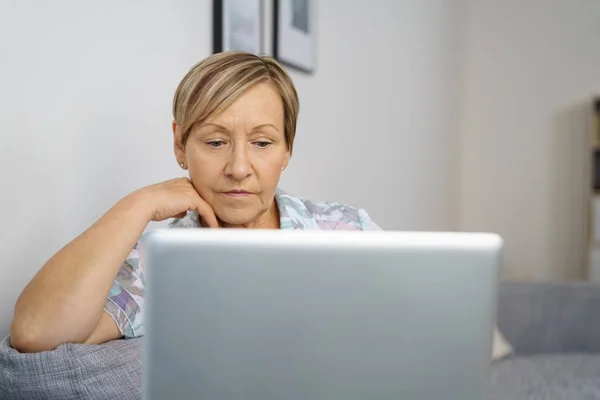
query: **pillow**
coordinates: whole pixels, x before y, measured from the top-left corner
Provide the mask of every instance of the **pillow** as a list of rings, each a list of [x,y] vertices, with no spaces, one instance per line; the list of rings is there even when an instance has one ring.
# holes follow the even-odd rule
[[[110,398],[127,400],[141,398],[141,379],[142,371],[141,364],[140,339],[117,340],[100,345],[70,344],[61,345],[51,352],[31,353],[20,353],[10,346],[9,336],[0,343],[0,399],[25,399],[29,400],[50,399],[106,399]]]
[[[495,326],[494,332],[493,339],[492,360],[496,360],[504,357],[512,353],[513,349],[511,345],[506,341],[504,337]]]

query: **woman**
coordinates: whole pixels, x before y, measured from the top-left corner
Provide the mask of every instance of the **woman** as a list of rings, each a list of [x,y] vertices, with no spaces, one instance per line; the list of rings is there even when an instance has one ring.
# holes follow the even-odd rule
[[[197,64],[186,75],[175,92],[173,108],[174,153],[180,168],[189,171],[189,178],[178,178],[139,189],[122,199],[88,229],[53,256],[27,285],[17,300],[11,331],[11,346],[22,352],[47,351],[67,342],[97,344],[123,337],[128,338],[143,335],[144,274],[138,242],[148,222],[174,218],[170,227],[185,227],[279,229],[380,230],[364,210],[336,203],[313,203],[305,199],[291,196],[277,188],[280,175],[287,166],[292,152],[299,106],[297,94],[290,77],[274,59],[240,52],[226,52],[211,56]]]

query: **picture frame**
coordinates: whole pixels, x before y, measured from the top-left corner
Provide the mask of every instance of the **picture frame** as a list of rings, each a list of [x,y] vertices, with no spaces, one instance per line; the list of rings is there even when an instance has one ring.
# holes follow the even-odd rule
[[[317,63],[316,1],[312,0],[273,0],[273,56],[281,63],[307,73],[314,73],[316,69]]]
[[[258,55],[263,53],[264,22],[263,13],[263,0],[213,0],[213,53],[217,53],[234,50],[243,51]]]

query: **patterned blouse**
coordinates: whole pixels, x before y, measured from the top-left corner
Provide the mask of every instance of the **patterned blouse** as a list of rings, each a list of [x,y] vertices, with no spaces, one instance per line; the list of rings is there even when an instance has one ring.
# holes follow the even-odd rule
[[[292,196],[278,189],[275,196],[275,200],[279,210],[280,218],[280,229],[325,230],[382,230],[379,226],[372,221],[365,210],[347,205],[333,202],[314,203],[304,198]],[[138,337],[144,334],[143,312],[144,300],[144,287],[145,281],[143,263],[144,256],[140,245],[143,240],[143,235],[128,256],[118,273],[114,281],[105,304],[105,311],[113,318],[124,337],[129,338]],[[184,218],[174,220],[169,224],[169,228],[200,228],[198,213],[188,212]]]

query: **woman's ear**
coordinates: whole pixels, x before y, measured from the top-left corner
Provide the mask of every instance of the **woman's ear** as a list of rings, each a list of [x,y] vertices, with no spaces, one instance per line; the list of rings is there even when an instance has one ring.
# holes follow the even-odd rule
[[[185,169],[187,166],[185,154],[185,151],[181,143],[181,134],[179,125],[173,120],[172,127],[173,132],[174,152],[178,164],[181,168]]]
[[[290,152],[288,149],[285,154],[282,167],[282,171],[286,169],[289,163],[290,157]]]

